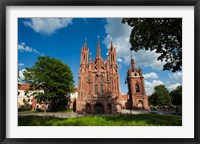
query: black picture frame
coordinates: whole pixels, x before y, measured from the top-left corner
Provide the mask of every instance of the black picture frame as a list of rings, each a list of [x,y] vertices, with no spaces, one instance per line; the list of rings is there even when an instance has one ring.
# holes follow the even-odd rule
[[[99,0],[0,0],[0,71],[1,69],[0,78],[0,143],[11,144],[35,143],[50,144],[54,143],[59,144],[59,143],[76,144],[82,143],[87,144],[119,144],[164,144],[200,144],[200,127],[199,123],[200,119],[200,99],[199,97],[200,93],[200,89],[198,88],[200,79],[199,75],[198,75],[200,71],[200,67],[198,62],[200,62],[200,52],[199,48],[200,44],[200,0],[122,0],[109,0],[105,1]],[[6,7],[9,6],[64,6],[69,6],[194,6],[194,28],[195,36],[194,34],[195,54],[195,65],[194,74],[195,78],[194,87],[194,104],[195,102],[194,109],[194,125],[195,123],[194,132],[194,138],[129,138],[125,139],[119,138],[120,139],[110,138],[109,139],[103,138],[70,138],[64,139],[66,138],[59,139],[55,138],[51,139],[43,138],[35,138],[37,139],[29,138],[31,139],[23,138],[18,139],[16,138],[6,138]]]

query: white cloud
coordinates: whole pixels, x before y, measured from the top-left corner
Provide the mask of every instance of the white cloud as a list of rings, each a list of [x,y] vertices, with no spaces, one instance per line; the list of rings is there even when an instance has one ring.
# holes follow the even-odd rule
[[[171,74],[170,72],[169,74],[169,78],[172,79],[178,80],[182,79],[182,72],[176,72]]]
[[[155,86],[159,85],[163,85],[163,82],[159,80],[154,80],[151,82],[145,80],[144,82],[145,84],[146,93],[147,95],[151,95],[153,93],[154,89]]]
[[[122,58],[118,58],[117,61],[117,62],[122,63],[123,61],[123,59]]]
[[[157,79],[158,77],[158,75],[154,72],[150,72],[152,73],[143,74],[144,78],[147,79]]]
[[[23,81],[25,78],[23,74],[25,70],[25,69],[19,71],[19,75],[20,79],[19,77],[19,83],[26,83]]]
[[[19,63],[18,66],[24,66],[24,64],[23,63]]]
[[[109,47],[110,45],[111,39],[112,37],[112,41],[115,48],[116,46],[117,59],[119,58],[123,58],[124,60],[124,64],[130,64],[131,51],[130,50],[131,44],[130,46],[129,39],[132,28],[126,24],[122,24],[120,19],[113,18],[109,18],[108,20],[107,18],[107,23],[105,26],[106,33],[108,34],[107,38],[106,36],[103,42]],[[166,62],[157,61],[157,57],[161,54],[156,53],[153,51],[147,50],[149,51],[142,50],[140,50],[136,53],[135,51],[133,54],[136,64],[141,65],[139,66],[149,67],[149,66],[153,68],[153,69],[162,70],[163,68],[163,64]]]
[[[45,35],[50,35],[54,33],[59,29],[66,27],[70,24],[72,23],[72,18],[30,18],[32,19],[27,19],[24,21],[24,25],[31,27],[34,31]]]
[[[148,67],[152,67],[152,69],[161,70],[163,69],[163,65],[165,64],[164,60],[163,62],[157,60],[157,59],[160,54],[156,53],[155,54],[155,49],[154,51],[146,50],[140,50],[135,53],[134,54],[135,59],[136,63],[140,64],[141,66]]]
[[[175,89],[176,89],[177,86],[182,85],[179,83],[173,83],[175,84],[168,85],[167,88],[170,92],[171,91]]]
[[[25,44],[25,42],[21,42],[23,43],[18,44],[18,50],[22,52],[33,52],[40,55],[40,52],[35,49],[30,47]]]

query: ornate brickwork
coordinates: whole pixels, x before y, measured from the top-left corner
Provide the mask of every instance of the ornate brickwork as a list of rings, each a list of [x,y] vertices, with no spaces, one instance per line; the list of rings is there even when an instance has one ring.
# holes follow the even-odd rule
[[[116,51],[112,44],[113,43],[111,43],[106,60],[104,61],[101,56],[101,53],[100,42],[98,38],[96,57],[93,62],[91,55],[89,59],[89,49],[85,41],[81,51],[81,55],[78,84],[78,97],[76,103],[76,111],[79,113],[98,113],[96,114],[105,113],[116,113],[121,111],[120,97],[120,84],[117,64],[116,61]]]
[[[139,67],[138,69],[136,68],[134,60],[131,54],[131,68],[128,69],[126,82],[128,85],[128,93],[129,97],[127,103],[127,108],[130,109],[148,109],[148,97],[146,95],[144,84],[144,78],[142,74],[142,69]]]

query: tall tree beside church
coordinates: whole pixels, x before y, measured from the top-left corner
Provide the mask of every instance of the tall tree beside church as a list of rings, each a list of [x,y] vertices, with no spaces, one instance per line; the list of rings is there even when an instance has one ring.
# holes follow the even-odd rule
[[[132,29],[130,37],[131,50],[137,51],[142,49],[154,51],[154,49],[156,53],[160,53],[160,56],[156,59],[167,62],[163,65],[163,70],[169,70],[173,72],[174,72],[178,71],[182,69],[182,19],[180,18],[123,18],[121,23],[127,23],[130,27],[131,25]]]
[[[170,105],[171,102],[170,97],[169,91],[167,89],[164,85],[159,85],[154,87],[154,92],[149,98],[149,103],[155,106],[158,105]]]
[[[31,88],[36,88],[41,87],[44,89],[44,93],[35,93],[36,98],[37,98],[46,102],[50,102],[54,106],[53,110],[59,109],[60,108],[64,108],[67,102],[67,100],[66,98],[68,93],[73,92],[74,85],[73,74],[69,67],[65,64],[59,60],[53,58],[47,57],[49,56],[41,57],[42,56],[38,57],[38,61],[30,68],[26,68],[25,73],[24,71],[25,80],[26,82],[31,84]]]
[[[177,85],[176,89],[171,91],[170,94],[172,98],[172,104],[175,105],[182,105],[182,85],[178,86]]]

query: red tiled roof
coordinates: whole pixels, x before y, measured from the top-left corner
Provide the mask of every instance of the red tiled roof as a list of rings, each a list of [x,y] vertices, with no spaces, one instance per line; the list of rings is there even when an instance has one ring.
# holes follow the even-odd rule
[[[126,94],[121,94],[121,99],[126,101],[128,99],[128,95]]]
[[[26,90],[30,88],[30,84],[20,84],[19,89],[20,90]],[[74,92],[78,92],[78,88],[76,86],[74,89]],[[40,86],[39,89],[42,89]]]
[[[20,90],[25,90],[29,89],[30,85],[31,84],[20,84],[19,89]]]

